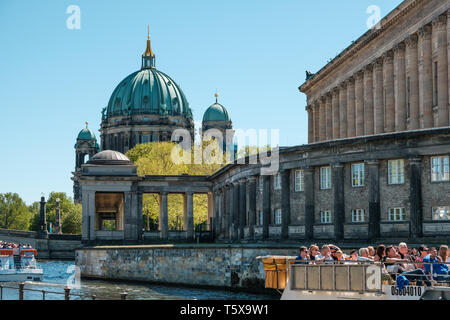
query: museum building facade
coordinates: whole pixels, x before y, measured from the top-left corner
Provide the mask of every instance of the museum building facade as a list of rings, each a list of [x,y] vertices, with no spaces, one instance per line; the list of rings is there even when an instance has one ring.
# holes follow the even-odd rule
[[[171,240],[167,224],[167,194],[172,192],[185,194],[185,230],[187,239],[193,239],[192,193],[208,193],[208,224],[211,237],[216,241],[315,240],[352,241],[378,241],[390,238],[400,238],[413,241],[425,241],[435,238],[450,240],[450,114],[449,110],[450,2],[437,0],[406,0],[379,22],[381,27],[371,29],[315,74],[308,73],[306,81],[298,89],[307,95],[308,131],[308,144],[274,149],[268,157],[279,158],[277,173],[263,174],[268,165],[261,162],[260,155],[246,158],[244,163],[237,161],[227,165],[211,176],[152,176],[138,177],[131,163],[124,167],[113,159],[104,163],[92,161],[82,166],[79,181],[83,195],[83,240],[108,239],[106,235],[96,238],[95,222],[87,226],[89,219],[95,221],[97,194],[113,190],[123,195],[121,208],[124,232],[115,234],[116,239],[136,241],[154,239]],[[160,230],[157,236],[142,233],[142,194],[147,192],[160,193]]]

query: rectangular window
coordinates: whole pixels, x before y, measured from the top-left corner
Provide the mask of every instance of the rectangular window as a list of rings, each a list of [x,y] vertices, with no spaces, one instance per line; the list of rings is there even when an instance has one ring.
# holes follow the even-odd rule
[[[280,174],[276,174],[274,177],[274,189],[277,190],[281,189],[281,176]]]
[[[302,170],[296,170],[295,173],[295,191],[298,192],[304,191],[304,171]]]
[[[403,207],[399,207],[397,208],[389,208],[388,215],[388,220],[391,221],[404,221],[405,219],[405,208]]]
[[[364,163],[355,163],[357,164],[352,164],[352,185],[353,187],[364,186],[365,173],[364,170]]]
[[[364,222],[365,220],[365,210],[363,209],[353,209],[352,212],[352,222]]]
[[[263,181],[263,176],[260,176],[259,179],[259,190],[261,194],[263,191],[263,185],[264,179]]]
[[[281,209],[276,209],[275,212],[275,223],[276,225],[280,225],[282,224],[282,220]]]
[[[399,159],[395,160],[389,160],[388,163],[388,184],[403,184],[404,182],[404,160],[402,159]]]
[[[144,135],[142,135],[142,143],[144,144],[150,142],[150,135],[146,134]]]
[[[436,157],[432,157],[431,160],[431,181],[434,182],[445,181],[449,181],[450,179],[449,157],[450,156],[440,156]]]
[[[441,206],[437,207],[432,207],[432,219],[435,220],[450,220],[450,206]]]
[[[320,220],[322,224],[331,223],[332,223],[331,211],[330,210],[326,210],[324,211],[320,211]]]
[[[261,209],[259,212],[259,225],[263,225],[263,212]]]
[[[329,166],[325,167],[321,167],[320,170],[320,189],[331,189],[331,167]]]

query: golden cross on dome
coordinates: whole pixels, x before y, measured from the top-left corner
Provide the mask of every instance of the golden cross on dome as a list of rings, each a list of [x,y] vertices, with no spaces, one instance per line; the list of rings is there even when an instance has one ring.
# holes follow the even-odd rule
[[[88,121],[86,121],[85,124],[86,124],[86,128],[88,128]]]
[[[215,96],[216,100],[216,103],[218,103],[218,97],[220,95],[216,92],[214,96]]]

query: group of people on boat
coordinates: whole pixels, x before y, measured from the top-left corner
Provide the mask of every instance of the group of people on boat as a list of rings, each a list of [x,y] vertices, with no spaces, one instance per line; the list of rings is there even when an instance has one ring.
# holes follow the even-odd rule
[[[326,244],[319,248],[315,243],[308,248],[305,246],[300,247],[299,254],[294,261],[295,264],[346,264],[369,263],[381,263],[383,267],[383,271],[398,279],[406,279],[409,281],[416,281],[418,285],[426,284],[428,287],[437,282],[450,282],[450,275],[448,265],[450,262],[450,253],[447,245],[440,245],[439,250],[434,247],[429,248],[425,245],[422,245],[418,248],[409,248],[406,243],[402,242],[397,246],[387,246],[380,244],[376,249],[372,246],[364,247],[357,250],[352,250],[349,254],[345,254],[338,246],[331,244]]]
[[[17,244],[12,242],[1,241],[0,239],[0,249],[32,249],[32,246],[29,244],[23,244],[21,243]]]

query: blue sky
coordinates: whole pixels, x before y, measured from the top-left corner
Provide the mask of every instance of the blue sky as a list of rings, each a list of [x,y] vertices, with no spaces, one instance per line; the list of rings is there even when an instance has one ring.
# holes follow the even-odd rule
[[[153,50],[156,56],[156,67],[169,75],[181,86],[193,111],[195,120],[201,120],[203,113],[213,102],[216,88],[220,95],[219,100],[229,111],[235,128],[248,129],[280,129],[280,145],[299,145],[307,142],[307,130],[306,97],[297,89],[305,80],[305,70],[316,72],[367,30],[367,21],[370,16],[366,11],[370,5],[378,5],[383,17],[399,4],[400,0],[368,0],[324,1],[285,0],[279,1],[253,0],[238,1],[176,0],[169,1],[135,0],[122,1],[90,0],[54,0],[28,1],[0,0],[0,124],[2,135],[0,142],[0,193],[17,191],[28,204],[38,200],[42,192],[47,195],[52,191],[62,191],[72,195],[71,172],[74,168],[74,143],[86,120],[99,138],[98,132],[102,111],[115,87],[124,77],[140,68],[140,56],[145,50],[147,27],[149,23]],[[69,30],[65,22],[71,15],[65,12],[69,5],[78,5],[81,11],[81,30]]]

